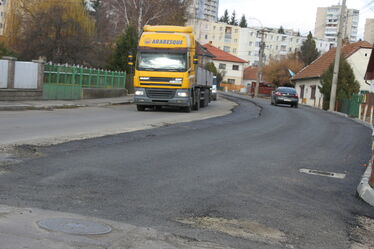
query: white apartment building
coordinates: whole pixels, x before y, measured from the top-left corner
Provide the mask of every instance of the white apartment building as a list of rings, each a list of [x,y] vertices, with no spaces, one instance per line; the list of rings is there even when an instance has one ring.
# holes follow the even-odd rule
[[[218,16],[219,0],[192,0],[190,6],[188,10],[189,14],[189,19],[198,19],[210,21],[216,21],[218,20]]]
[[[364,35],[364,40],[370,42],[368,43],[374,44],[374,18],[370,18],[366,19]]]
[[[337,43],[338,26],[341,9],[341,5],[334,5],[329,7],[321,7],[317,8],[316,20],[315,25],[314,36],[321,39],[327,39],[330,43],[332,47],[336,47]],[[351,43],[357,41],[358,35],[359,10],[351,9],[347,9],[345,15],[345,19],[343,31],[343,38],[347,38]]]
[[[195,36],[198,41],[202,44],[210,43],[216,47],[232,54],[249,62],[249,65],[255,66],[258,65],[259,59],[259,52],[260,38],[258,35],[258,28],[242,28],[238,26],[229,25],[224,23],[211,22],[202,20],[189,20],[188,24],[194,27]],[[288,54],[299,50],[306,38],[302,36],[296,36],[297,32],[288,31],[287,34],[281,34],[277,33],[277,29],[269,29],[269,32],[265,33],[264,39],[266,47],[265,50],[265,63],[269,62],[270,58],[280,59]],[[318,50],[323,53],[329,50],[329,41],[322,39],[316,39],[316,45]]]
[[[5,5],[7,0],[0,0],[0,35],[3,35],[4,31],[5,23]]]

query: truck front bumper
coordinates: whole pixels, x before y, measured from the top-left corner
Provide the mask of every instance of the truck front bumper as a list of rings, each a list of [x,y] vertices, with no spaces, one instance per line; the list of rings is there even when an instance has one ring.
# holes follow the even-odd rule
[[[140,90],[140,92],[143,91],[143,95],[135,95],[134,98],[134,103],[138,105],[151,106],[175,106],[184,107],[191,106],[191,101],[192,103],[191,97],[189,97],[189,95],[185,97],[179,97],[176,92],[171,96],[167,98],[156,96],[158,97],[149,97],[146,90],[145,89],[138,88],[134,90]]]
[[[141,97],[135,96],[134,99],[134,103],[138,105],[153,106],[177,106],[184,107],[191,106],[191,102],[190,98],[182,98],[162,99],[152,99],[148,97]]]

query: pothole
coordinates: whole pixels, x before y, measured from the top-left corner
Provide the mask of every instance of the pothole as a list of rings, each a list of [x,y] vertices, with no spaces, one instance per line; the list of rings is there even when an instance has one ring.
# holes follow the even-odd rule
[[[333,178],[344,179],[346,175],[347,174],[331,172],[318,170],[308,169],[299,169],[299,172],[302,173],[314,175],[329,177]]]
[[[112,231],[112,228],[108,225],[90,221],[86,220],[67,218],[52,218],[43,220],[37,222],[38,226],[45,229],[52,231],[78,235],[97,235],[106,234]]]
[[[190,225],[194,227],[206,229],[223,233],[227,234],[231,236],[250,240],[255,241],[273,244],[277,244],[286,241],[286,235],[282,232],[278,230],[264,225],[256,222],[243,220],[229,219],[209,217],[193,217],[191,218],[181,219],[177,219],[179,223]]]

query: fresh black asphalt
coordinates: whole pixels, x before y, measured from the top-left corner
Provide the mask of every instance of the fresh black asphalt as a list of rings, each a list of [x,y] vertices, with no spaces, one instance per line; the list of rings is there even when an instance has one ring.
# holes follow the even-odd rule
[[[193,239],[210,241],[236,248],[280,248],[280,246],[233,237],[225,234],[178,223],[175,219],[195,217],[215,217],[254,221],[286,233],[287,241],[281,248],[316,248],[343,249],[350,247],[350,231],[356,224],[356,215],[374,217],[374,210],[355,196],[355,191],[370,156],[371,130],[341,116],[306,107],[295,108],[271,106],[268,100],[256,100],[256,105],[250,101],[232,97],[226,97],[239,104],[230,115],[212,119],[166,126],[160,128],[94,139],[72,142],[54,146],[35,148],[45,156],[39,158],[29,159],[20,164],[12,166],[9,173],[0,176],[0,204],[23,207],[35,207],[99,217],[157,229]],[[299,173],[300,167],[347,174],[345,180]]]

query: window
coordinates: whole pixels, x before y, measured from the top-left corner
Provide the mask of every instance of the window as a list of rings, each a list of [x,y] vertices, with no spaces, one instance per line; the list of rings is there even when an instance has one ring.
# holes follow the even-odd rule
[[[234,42],[237,43],[238,41],[238,39],[234,39]]]
[[[236,53],[237,51],[237,49],[235,47],[233,50],[233,53]]]
[[[205,35],[205,39],[208,39],[208,35]]]
[[[316,98],[316,85],[312,85],[314,86],[311,86],[311,97],[309,98],[314,99]]]
[[[239,30],[237,29],[235,29],[235,33],[238,33]]]
[[[235,79],[228,79],[228,83],[231,84],[235,84]]]
[[[249,46],[252,46],[253,44],[253,42],[249,42]]]
[[[226,52],[230,52],[230,47],[228,46],[224,46],[224,49],[222,49]]]
[[[239,65],[233,65],[232,68],[232,70],[238,71],[239,69]]]
[[[251,56],[251,51],[250,52],[249,50],[248,55]]]
[[[220,63],[219,65],[219,69],[226,69],[226,64]]]

